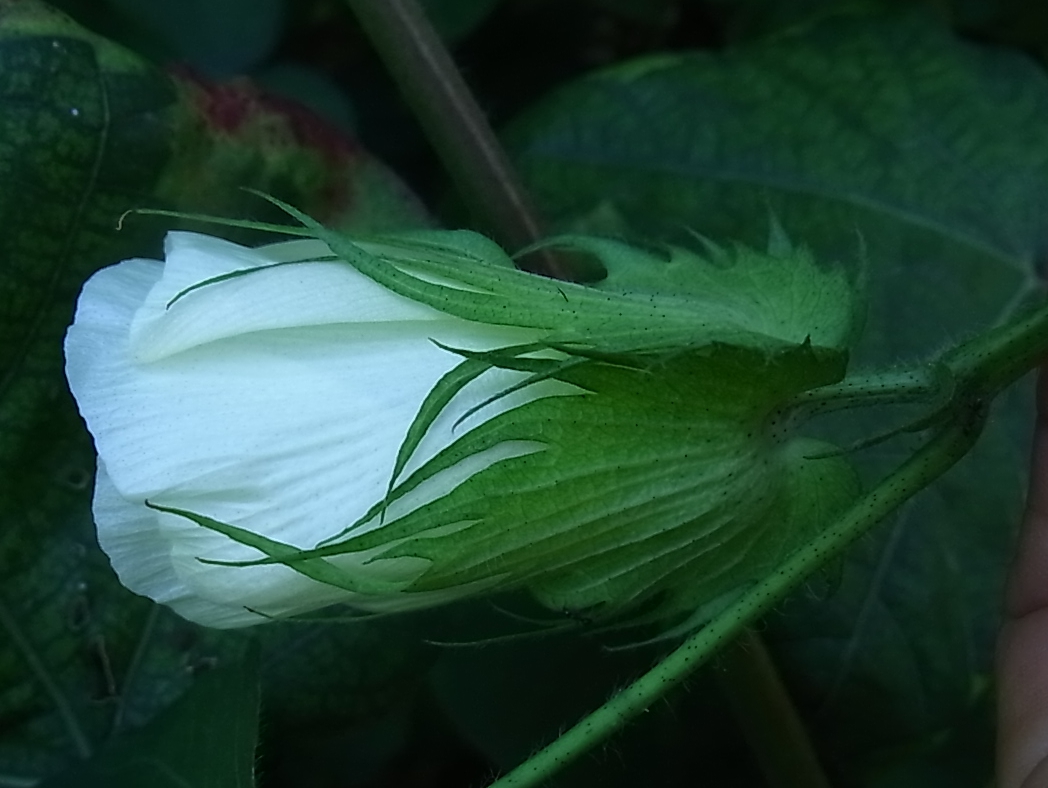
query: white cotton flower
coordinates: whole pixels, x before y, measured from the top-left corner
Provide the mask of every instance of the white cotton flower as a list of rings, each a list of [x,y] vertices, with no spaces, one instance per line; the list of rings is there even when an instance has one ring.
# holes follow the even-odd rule
[[[340,260],[301,262],[197,285],[235,271],[331,255],[323,242],[304,240],[251,249],[203,235],[173,231],[166,240],[166,261],[130,260],[97,272],[85,285],[65,345],[68,380],[99,454],[94,506],[99,542],[125,586],[168,606],[190,620],[214,627],[238,627],[343,601],[373,610],[427,605],[460,595],[461,589],[361,597],[311,579],[283,565],[236,567],[211,564],[198,560],[245,561],[262,554],[181,517],[156,511],[145,504],[195,511],[289,545],[311,549],[355,522],[386,493],[399,447],[428,392],[463,359],[435,343],[461,349],[486,350],[534,341],[536,331],[467,321],[388,291]],[[534,386],[491,404],[455,426],[460,415],[520,378],[520,373],[494,369],[464,388],[428,430],[406,473],[474,425],[551,389]],[[393,587],[410,584],[428,564],[411,556],[366,563],[367,554],[342,555],[332,563]],[[402,507],[434,499],[494,460],[535,450],[534,445],[505,445],[441,476]]]
[[[764,575],[829,522],[855,495],[855,474],[833,448],[801,438],[789,403],[801,392],[842,379],[853,325],[849,282],[840,272],[821,270],[804,250],[709,250],[707,257],[676,250],[660,257],[619,242],[578,236],[550,242],[596,255],[608,274],[592,286],[556,281],[520,271],[494,242],[468,231],[417,231],[363,240],[341,236],[288,207],[312,238],[252,250],[202,235],[171,233],[165,263],[135,259],[99,272],[86,284],[66,344],[68,380],[100,454],[94,508],[100,542],[124,584],[205,625],[234,628],[342,602],[366,610],[414,609],[478,593],[522,588],[553,611],[604,620],[695,617]]]

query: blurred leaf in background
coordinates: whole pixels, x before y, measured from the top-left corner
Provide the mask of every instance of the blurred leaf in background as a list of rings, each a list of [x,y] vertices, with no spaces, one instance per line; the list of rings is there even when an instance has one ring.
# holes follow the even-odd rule
[[[261,645],[262,777],[269,786],[462,785],[477,781],[475,750],[498,767],[510,766],[657,658],[657,649],[605,654],[598,639],[570,637],[439,652],[423,638],[454,641],[455,619],[485,620],[476,607],[427,618],[383,619],[342,626],[284,624],[248,634],[220,635],[193,626],[121,589],[95,544],[89,509],[93,454],[61,376],[60,342],[81,282],[99,267],[133,255],[158,256],[162,224],[135,216],[116,234],[114,220],[128,208],[152,205],[271,220],[267,207],[237,189],[245,184],[274,193],[331,225],[366,231],[433,222],[404,183],[344,133],[352,127],[396,159],[396,171],[440,195],[445,186],[368,54],[341,0],[186,3],[146,0],[61,0],[81,24],[135,49],[134,55],[30,0],[0,0],[0,388],[0,788],[73,775],[88,755],[106,758],[131,739],[173,747],[184,710],[225,703],[232,715],[253,705],[198,688],[209,675],[240,675],[252,640]],[[1008,0],[897,2],[630,0],[433,0],[427,4],[493,117],[507,117],[552,85],[568,83],[529,108],[505,136],[552,226],[651,240],[687,241],[688,231],[763,246],[772,216],[821,258],[867,271],[869,319],[854,369],[914,361],[1006,316],[1040,294],[1048,228],[1048,81],[1041,67],[1015,51],[1048,52],[1040,4]],[[984,787],[992,761],[990,658],[1002,581],[1022,495],[1030,407],[1027,389],[1006,394],[973,456],[854,549],[828,592],[813,585],[769,619],[767,635],[812,726],[819,750],[840,785]],[[558,785],[626,784],[677,785],[697,768],[726,786],[757,784],[707,675],[596,757],[556,781]],[[827,422],[832,437],[845,442],[904,420],[897,412]],[[856,455],[871,480],[905,454],[904,440]],[[247,74],[324,112],[332,124],[242,78],[216,82],[215,75]],[[416,702],[435,654],[441,654],[431,704]]]
[[[120,233],[115,222],[129,208],[152,206],[248,216],[258,207],[239,188],[248,185],[279,194],[335,225],[365,230],[430,223],[419,203],[379,162],[300,107],[267,99],[246,82],[220,86],[200,78],[167,73],[31,0],[5,0],[0,3],[0,219],[4,227],[0,251],[0,785],[26,785],[104,749],[117,733],[144,724],[174,701],[212,667],[236,671],[246,647],[244,635],[221,635],[193,626],[122,589],[95,544],[89,508],[94,464],[92,446],[63,383],[61,341],[82,281],[95,269],[131,256],[158,256],[162,234],[158,222],[132,217]],[[388,696],[390,683],[415,686],[401,679],[428,661],[429,650],[413,636],[361,637],[361,628],[327,628],[320,634],[290,627],[268,633],[263,656],[266,677],[278,687],[273,706],[327,702],[316,690],[296,689],[315,675],[287,665],[301,648],[311,655],[311,666],[354,688],[354,702],[343,704],[346,717],[364,706],[370,689]],[[380,654],[382,669],[365,676],[342,658],[353,649],[363,659]],[[219,693],[197,693],[195,704],[226,703]]]
[[[136,788],[147,785],[157,788],[254,788],[259,704],[258,654],[253,651],[242,661],[207,670],[180,699],[155,717],[149,724],[119,740],[90,761],[41,784],[41,788]]]
[[[458,731],[504,773],[527,758],[539,742],[547,741],[606,700],[610,692],[643,673],[660,656],[660,649],[652,647],[607,651],[602,638],[567,635],[475,648],[449,648],[442,654],[432,676],[436,697]],[[547,783],[551,788],[632,788],[636,786],[682,786],[696,783],[696,774],[719,788],[750,788],[763,784],[757,767],[731,722],[731,714],[709,671],[691,678],[688,693],[676,693],[652,708],[594,757],[581,758]]]
[[[271,55],[281,36],[286,12],[285,0],[60,0],[52,5],[71,15],[97,33],[113,39],[133,49],[141,56],[157,62],[179,62],[214,79],[247,73]]]
[[[503,0],[423,0],[422,5],[435,28],[448,41],[453,43],[472,33],[495,9]]]
[[[722,24],[726,40],[739,42],[777,35],[792,28],[809,24],[816,20],[842,15],[861,16],[886,10],[901,12],[918,7],[942,24],[976,40],[1020,49],[1036,57],[1043,63],[1048,62],[1048,6],[1036,0],[709,0],[712,15]]]

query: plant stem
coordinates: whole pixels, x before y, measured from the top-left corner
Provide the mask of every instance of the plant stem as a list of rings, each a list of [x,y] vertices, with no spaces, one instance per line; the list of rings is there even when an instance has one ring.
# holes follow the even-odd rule
[[[838,555],[857,538],[946,471],[965,455],[978,437],[986,411],[979,407],[957,409],[957,419],[938,431],[932,439],[848,510],[834,525],[791,556],[773,573],[745,592],[735,603],[687,640],[642,677],[621,691],[523,764],[492,784],[490,788],[530,788],[538,785],[642,712],[706,661],[719,649],[786,597],[792,589],[828,560]]]
[[[415,0],[347,0],[360,23],[425,132],[470,210],[489,230],[502,245],[513,251],[536,242],[543,236],[541,222],[513,167],[440,38]],[[547,275],[568,278],[553,254],[547,252],[542,259]]]
[[[120,731],[125,721],[124,717],[127,707],[127,702],[133,683],[137,679],[152,639],[161,609],[160,604],[153,604],[147,614],[133,653],[124,674],[110,728],[109,736],[113,737]]]
[[[769,788],[829,788],[830,784],[821,766],[806,730],[763,641],[756,633],[747,628],[717,658],[717,677],[732,709],[733,714],[758,762]]]
[[[1048,356],[1048,305],[1044,305],[1025,316],[994,328],[943,354],[940,358],[949,368],[961,386],[966,386],[972,395],[991,397],[1025,374]]]
[[[953,390],[952,374],[945,365],[937,363],[921,364],[915,368],[849,376],[838,383],[811,390],[803,393],[787,404],[787,408],[799,410],[806,417],[844,409],[882,405],[893,405],[935,400],[945,404]]]
[[[808,416],[844,409],[880,405],[891,405],[933,400],[944,406],[962,390],[969,396],[992,397],[1034,367],[1048,355],[1048,304],[1020,318],[991,329],[941,354],[935,361],[910,369],[849,376],[840,382],[803,393],[785,406]]]

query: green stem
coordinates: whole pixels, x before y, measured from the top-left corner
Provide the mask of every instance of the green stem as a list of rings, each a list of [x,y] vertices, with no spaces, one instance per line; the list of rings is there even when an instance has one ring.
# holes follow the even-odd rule
[[[792,589],[827,561],[838,555],[856,539],[941,475],[966,454],[978,436],[985,413],[984,407],[957,408],[956,419],[938,432],[932,439],[861,499],[832,526],[786,560],[777,571],[746,591],[741,598],[672,652],[651,670],[517,768],[492,784],[490,788],[527,788],[538,785],[641,713],[705,662],[718,650],[786,597]]]
[[[987,400],[1034,365],[1044,354],[1048,341],[1048,308],[1030,317],[987,333],[939,358],[952,375],[943,378],[941,366],[931,365],[925,375],[908,372],[851,379],[834,388],[812,393],[804,404],[810,414],[847,407],[942,399],[942,426],[933,438],[831,527],[670,654],[665,660],[492,787],[506,788],[538,785],[651,705],[744,628],[772,608],[811,573],[953,465],[968,451],[979,433]],[[348,0],[472,211],[490,225],[500,243],[513,249],[535,242],[541,235],[540,222],[503,151],[435,32],[413,0]],[[552,257],[544,263],[548,275],[565,277],[565,269]]]
[[[940,426],[932,439],[848,510],[835,524],[786,560],[777,571],[750,589],[733,605],[683,643],[654,668],[509,774],[492,784],[491,788],[526,788],[539,784],[652,705],[655,701],[689,675],[744,628],[759,619],[816,569],[845,550],[852,542],[949,469],[974,445],[985,419],[989,399],[1031,369],[1048,354],[1048,304],[1029,315],[989,331],[941,355],[939,360],[955,384],[950,388],[950,402],[940,409]],[[877,385],[859,385],[848,391],[839,388],[843,400],[852,401],[857,391],[867,403],[880,397]],[[917,394],[928,390],[919,377],[913,381],[899,379],[895,388],[896,393]]]
[[[948,400],[937,412],[935,436],[847,511],[834,525],[787,559],[777,570],[742,595],[739,600],[687,640],[651,670],[516,769],[492,784],[491,788],[527,788],[538,785],[651,706],[745,628],[769,611],[815,570],[844,551],[856,539],[953,466],[974,444],[984,423],[990,399],[1048,356],[1048,304],[1031,314],[991,330],[941,355],[934,367],[945,368],[951,381]],[[882,397],[874,375],[861,385],[837,389],[838,400],[854,403],[856,392],[863,404],[892,402]],[[925,396],[937,382],[905,373],[894,385],[894,394]]]
[[[1036,366],[1048,356],[1048,305],[1044,305],[1027,315],[990,330],[943,354],[940,358],[949,368],[957,380],[973,395],[992,397]]]
[[[968,396],[992,397],[1048,357],[1048,304],[1022,317],[987,331],[943,353],[935,361],[915,368],[850,376],[838,383],[802,393],[786,405],[807,417],[837,410],[880,405],[894,405],[934,400],[944,407],[962,391]]]
[[[735,718],[756,758],[769,788],[829,788],[830,783],[822,769],[808,734],[762,639],[750,629],[745,629],[730,646],[722,651],[717,660],[717,677]]]
[[[838,383],[811,390],[803,393],[787,404],[787,408],[797,410],[806,417],[846,409],[883,405],[894,405],[936,400],[945,403],[953,390],[952,377],[947,367],[938,363],[930,363],[910,369],[871,373],[849,376]]]
[[[486,225],[499,243],[512,251],[533,244],[543,237],[541,223],[529,197],[507,156],[440,38],[415,0],[347,0],[354,13],[425,132],[470,210]],[[567,273],[554,255],[538,253],[548,275],[565,278]]]

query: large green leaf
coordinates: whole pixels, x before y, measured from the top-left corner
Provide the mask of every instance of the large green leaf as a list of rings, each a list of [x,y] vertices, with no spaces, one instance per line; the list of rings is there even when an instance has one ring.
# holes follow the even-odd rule
[[[195,627],[122,589],[95,543],[89,508],[94,460],[92,447],[63,381],[61,343],[80,285],[95,269],[127,257],[158,254],[161,229],[138,217],[117,233],[116,221],[126,209],[150,205],[232,213],[246,196],[237,188],[245,184],[280,192],[333,224],[370,230],[427,223],[415,199],[381,165],[301,110],[269,102],[245,83],[226,88],[167,74],[31,0],[0,0],[0,331],[0,785],[27,785],[59,770],[72,758],[89,758],[115,736],[146,722],[193,684],[196,667],[237,660],[244,642]],[[317,636],[286,627],[267,639],[267,678],[281,686],[273,708],[309,702],[309,689],[297,692],[297,671],[280,668],[300,649],[318,655]],[[326,658],[316,660],[339,677],[347,642],[411,673],[423,651],[407,639],[358,641],[358,632],[327,630]],[[359,678],[354,682],[363,703],[369,684]]]
[[[1033,64],[1016,55],[961,43],[922,16],[836,18],[721,54],[684,53],[648,58],[594,74],[553,94],[509,131],[518,164],[546,212],[560,225],[656,238],[680,238],[685,227],[713,237],[759,242],[774,214],[794,239],[810,244],[822,259],[866,260],[870,318],[853,366],[890,365],[919,358],[1004,317],[1041,290],[1035,268],[1048,236],[1048,149],[1041,131],[1048,122],[1048,80]],[[998,599],[1021,501],[1029,415],[1028,395],[1019,392],[998,405],[992,426],[971,458],[855,551],[845,566],[841,588],[826,601],[795,600],[775,634],[782,652],[848,770],[863,772],[887,746],[911,748],[949,741],[960,719],[968,720],[972,704],[985,704]],[[880,412],[834,424],[836,438],[879,432],[903,416]],[[890,445],[860,456],[871,479],[900,457],[905,448]],[[965,771],[965,779],[977,785],[989,766]]]

